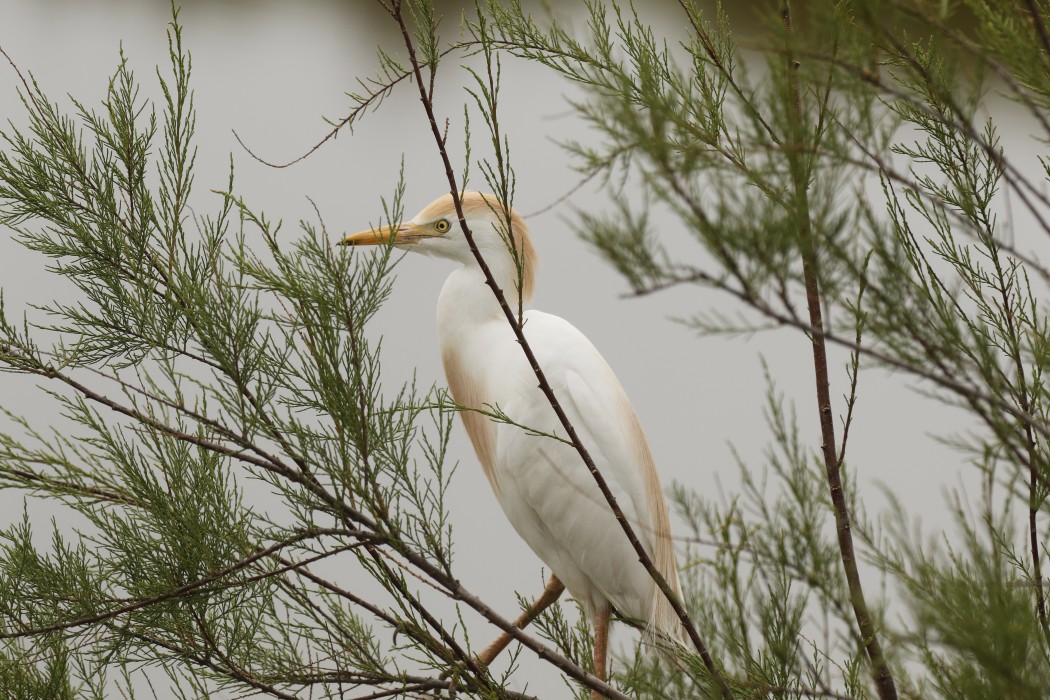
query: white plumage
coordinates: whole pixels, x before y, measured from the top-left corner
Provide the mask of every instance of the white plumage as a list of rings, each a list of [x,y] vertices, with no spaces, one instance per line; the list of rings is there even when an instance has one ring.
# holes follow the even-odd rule
[[[649,576],[575,448],[469,410],[460,413],[483,468],[504,511],[515,530],[583,606],[596,627],[596,670],[604,677],[606,628],[610,604],[622,615],[642,621],[652,631],[678,640],[681,628],[673,610]],[[462,265],[448,277],[438,300],[438,333],[443,363],[452,396],[462,406],[492,412],[494,407],[519,425],[565,437],[565,432],[544,394],[462,233],[451,196],[445,194],[395,231],[385,228],[350,235],[343,242],[356,245],[390,242],[405,249],[454,260]],[[524,314],[524,333],[554,392],[654,564],[675,591],[679,591],[666,504],[645,435],[619,381],[600,353],[578,329],[559,317],[528,308]],[[516,310],[519,286],[526,309],[531,297],[537,259],[524,222],[514,212],[508,218],[495,196],[469,192],[463,195],[464,217],[477,245],[509,303]]]

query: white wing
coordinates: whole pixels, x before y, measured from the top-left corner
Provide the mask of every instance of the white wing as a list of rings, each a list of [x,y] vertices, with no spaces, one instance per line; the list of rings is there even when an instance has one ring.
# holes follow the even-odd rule
[[[504,424],[497,426],[494,463],[501,504],[517,531],[591,613],[607,599],[623,614],[647,621],[652,615],[652,582],[592,477],[573,446],[548,438],[532,435],[517,427]],[[646,464],[651,471],[649,450],[624,390],[604,359],[584,335],[564,319],[530,310],[525,325],[527,337],[560,403],[649,555],[654,557],[658,536],[654,529],[652,485],[647,483]],[[545,432],[566,435],[549,404],[536,385],[535,377],[514,344],[507,356],[498,359],[499,370],[488,378],[488,394],[513,421]]]

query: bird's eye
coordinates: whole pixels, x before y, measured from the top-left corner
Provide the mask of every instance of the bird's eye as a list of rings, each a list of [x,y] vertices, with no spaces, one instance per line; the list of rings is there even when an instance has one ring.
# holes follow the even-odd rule
[[[444,233],[450,230],[451,226],[450,222],[446,219],[442,219],[435,222],[434,227],[436,231],[440,233]]]

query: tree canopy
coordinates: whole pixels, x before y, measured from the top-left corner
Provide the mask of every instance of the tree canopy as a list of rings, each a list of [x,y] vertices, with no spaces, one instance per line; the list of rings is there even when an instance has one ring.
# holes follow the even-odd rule
[[[0,370],[32,376],[57,409],[47,424],[24,418],[17,399],[0,387],[0,406],[14,428],[0,435],[0,488],[52,502],[71,518],[42,538],[26,517],[0,532],[0,690],[9,698],[92,698],[135,693],[144,677],[158,697],[265,696],[282,698],[535,697],[514,663],[488,670],[473,655],[502,629],[564,676],[571,693],[640,698],[1042,698],[1050,684],[1050,624],[1047,607],[1050,392],[1042,381],[1050,340],[1045,303],[1050,270],[1042,260],[1050,225],[1050,7],[1045,0],[930,2],[918,0],[814,0],[802,14],[787,0],[761,8],[762,32],[741,40],[722,10],[679,1],[685,40],[659,37],[639,5],[587,0],[584,26],[525,8],[516,0],[481,0],[461,19],[439,16],[430,0],[377,0],[403,41],[377,47],[375,70],[357,75],[348,110],[316,148],[370,116],[395,89],[419,94],[418,128],[433,136],[434,168],[446,174],[449,192],[486,188],[510,206],[518,186],[500,110],[501,68],[508,61],[527,61],[585,89],[572,108],[596,138],[564,144],[565,164],[609,191],[613,215],[577,214],[577,232],[642,296],[677,287],[715,289],[733,302],[733,313],[703,309],[681,321],[702,334],[744,335],[787,326],[811,345],[812,396],[786,398],[768,376],[765,464],[740,463],[741,490],[714,498],[701,476],[673,488],[684,599],[672,601],[688,633],[689,645],[652,655],[640,644],[622,644],[608,685],[590,673],[590,631],[565,599],[523,630],[461,582],[446,497],[454,473],[445,451],[460,408],[442,388],[379,382],[383,346],[368,325],[390,293],[397,253],[340,250],[320,213],[291,235],[237,187],[232,164],[210,211],[195,205],[197,119],[190,60],[176,9],[169,30],[169,64],[157,70],[162,99],[144,99],[131,57],[123,57],[101,99],[54,99],[5,53],[20,86],[27,127],[0,127],[0,222],[11,238],[48,260],[48,273],[76,287],[76,302],[41,297],[22,318],[0,305]],[[903,505],[875,514],[854,467],[880,459],[848,450],[860,387],[882,369],[910,378],[917,390],[963,411],[968,420],[950,440],[960,460],[986,484],[983,494],[955,494],[956,528],[931,539],[915,533]],[[993,99],[1006,99],[1030,127],[1025,149],[1006,149]],[[464,105],[445,111],[433,101],[437,81],[469,75]],[[383,224],[398,225],[403,214],[404,182],[390,183]],[[820,440],[799,433],[794,400],[818,410]],[[655,211],[673,217],[675,229],[650,225]],[[674,252],[682,239],[698,244],[694,258]],[[844,369],[829,361],[829,348],[849,353]],[[472,157],[469,144],[484,143],[492,158]],[[449,142],[463,142],[465,160],[450,156]],[[497,405],[487,418],[514,423]],[[467,617],[486,620],[481,640]],[[529,586],[508,580],[528,604]]]

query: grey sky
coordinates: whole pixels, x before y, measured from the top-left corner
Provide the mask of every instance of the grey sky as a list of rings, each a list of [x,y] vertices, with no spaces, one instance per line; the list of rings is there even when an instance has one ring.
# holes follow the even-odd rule
[[[378,114],[365,117],[354,134],[344,133],[301,164],[279,171],[253,162],[234,140],[231,128],[262,156],[283,161],[301,154],[329,128],[320,117],[341,117],[349,104],[343,93],[374,71],[374,44],[386,35],[381,16],[360,17],[342,3],[189,3],[181,17],[193,62],[198,114],[198,158],[194,207],[201,215],[217,208],[220,199],[208,190],[224,187],[229,153],[237,163],[237,191],[252,206],[285,221],[284,236],[298,236],[297,220],[316,219],[307,196],[316,202],[332,236],[369,227],[381,214],[379,199],[391,193],[404,155],[408,217],[448,187],[417,98],[408,89],[397,89]],[[587,334],[618,373],[648,433],[665,486],[676,480],[710,494],[720,481],[730,493],[738,482],[730,442],[757,469],[768,434],[762,415],[765,389],[760,360],[764,356],[782,392],[796,401],[802,433],[814,450],[819,448],[808,341],[798,332],[778,331],[747,338],[698,338],[669,318],[712,306],[732,310],[734,305],[713,291],[677,289],[648,299],[620,299],[627,286],[575,238],[564,220],[573,209],[608,210],[608,195],[587,186],[552,211],[527,219],[541,260],[535,306],[567,318]],[[67,92],[94,105],[117,64],[120,43],[141,81],[156,95],[153,67],[166,63],[167,2],[0,0],[0,45],[54,97]],[[851,438],[851,469],[861,472],[870,515],[884,503],[872,484],[885,484],[930,529],[948,523],[941,492],[958,483],[960,458],[928,437],[953,431],[957,415],[912,392],[909,379],[869,371],[862,375],[856,422]],[[509,136],[518,182],[516,208],[524,214],[545,208],[572,188],[579,179],[556,140],[590,138],[584,125],[571,116],[565,98],[576,90],[535,67],[505,60],[502,126]],[[541,589],[540,563],[505,522],[459,426],[453,438],[454,454],[461,462],[451,493],[461,578],[467,586],[509,614],[516,610],[514,591],[533,596]],[[384,379],[391,388],[409,380],[415,368],[420,386],[443,382],[435,337],[434,303],[450,264],[411,255],[400,265],[394,294],[370,330],[373,337],[384,336]],[[56,287],[39,257],[24,252],[4,231],[0,238],[0,281],[12,310],[19,313],[27,301],[49,300]],[[463,74],[451,60],[439,80],[438,107],[449,120],[454,157],[462,159]],[[59,420],[52,405],[33,392],[26,380],[0,374],[0,402],[47,423]],[[13,70],[0,65],[0,117],[24,123]],[[549,697],[567,697],[567,691],[531,659],[525,676],[535,675],[531,688]],[[845,355],[832,355],[832,395],[840,400],[846,390]],[[22,500],[0,492],[0,527],[20,517]],[[659,229],[684,256],[699,254],[672,222]],[[478,624],[475,641],[495,632]],[[678,20],[668,16],[655,18],[673,30]],[[476,136],[475,155],[482,155],[481,136]],[[473,188],[483,186],[475,166]],[[457,31],[455,16],[445,32]]]

